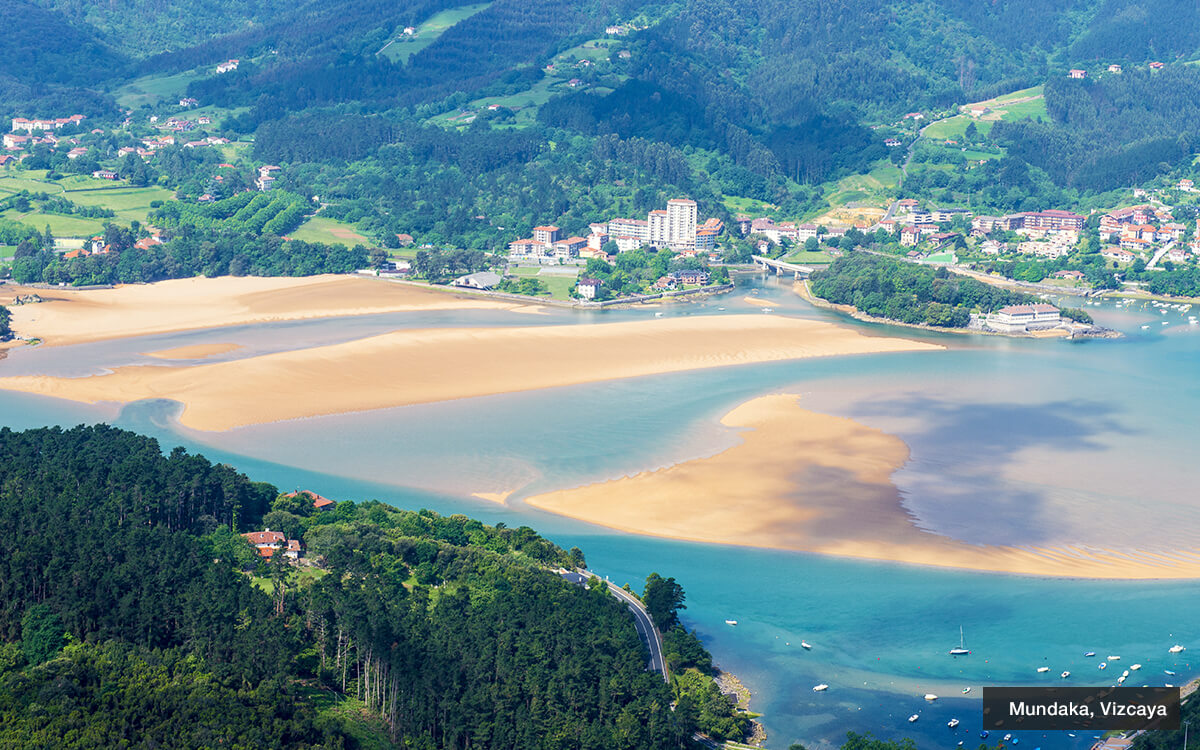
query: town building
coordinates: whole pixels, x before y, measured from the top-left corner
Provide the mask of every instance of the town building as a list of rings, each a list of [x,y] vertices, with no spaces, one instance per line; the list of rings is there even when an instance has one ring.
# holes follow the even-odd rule
[[[900,244],[903,246],[915,246],[920,240],[920,234],[919,230],[912,226],[905,226],[901,229],[900,236]]]
[[[1124,263],[1132,263],[1136,256],[1131,252],[1123,248],[1110,246],[1104,248],[1101,252],[1102,257]]]
[[[550,245],[556,242],[560,239],[560,228],[552,224],[547,226],[542,226],[534,227],[533,232],[533,240],[544,245]]]
[[[653,210],[649,212],[647,220],[648,225],[649,243],[652,248],[662,248],[667,247],[670,241],[669,234],[669,216],[667,210]]]
[[[1071,69],[1069,72],[1069,77],[1072,79],[1083,79],[1087,77],[1087,74],[1086,70],[1080,69]]]
[[[216,70],[217,75],[233,71],[238,69],[240,62],[238,59],[230,59],[223,63],[217,65]]]
[[[697,205],[695,201],[688,199],[670,199],[667,205],[668,239],[669,246],[673,248],[694,248],[697,228]]]
[[[576,288],[577,292],[581,298],[592,300],[596,298],[603,283],[601,280],[589,277],[579,278]]]
[[[484,290],[490,290],[501,282],[502,276],[493,272],[484,271],[470,274],[459,277],[454,280],[453,285],[457,287]]]
[[[1108,72],[1116,74],[1122,73],[1122,66],[1119,64],[1112,64],[1107,67]]]
[[[1023,214],[1023,222],[1021,228],[1028,230],[1036,230],[1054,232],[1067,230],[1076,232],[1083,229],[1086,218],[1080,215],[1060,210],[1049,210],[1038,212],[1027,212]]]
[[[649,227],[647,221],[634,219],[617,218],[609,221],[609,234],[620,246],[622,239],[637,241],[630,250],[649,243]]]
[[[13,118],[11,130],[15,132],[21,130],[31,133],[35,131],[50,131],[60,129],[67,125],[79,123],[87,117],[81,114],[75,114],[66,118],[44,119]]]
[[[1052,305],[1041,303],[1028,305],[1013,305],[1002,308],[986,316],[984,325],[991,330],[1008,333],[1020,333],[1057,327],[1062,323],[1060,310]]]

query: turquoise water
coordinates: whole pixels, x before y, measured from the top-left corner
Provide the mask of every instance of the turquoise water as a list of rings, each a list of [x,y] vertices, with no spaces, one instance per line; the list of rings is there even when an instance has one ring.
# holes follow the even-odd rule
[[[786,362],[653,377],[244,428],[215,436],[178,429],[170,402],[145,402],[117,411],[0,392],[0,423],[17,428],[104,420],[197,450],[286,489],[304,487],[341,499],[378,498],[402,507],[427,507],[537,528],[564,546],[582,546],[594,570],[637,587],[651,570],[677,577],[689,594],[684,621],[701,634],[721,665],[739,674],[752,690],[775,749],[798,739],[810,747],[832,746],[851,728],[885,737],[914,736],[921,747],[948,747],[978,739],[978,689],[985,684],[1060,684],[1062,670],[1071,670],[1070,685],[1101,684],[1091,652],[1122,655],[1121,668],[1140,661],[1147,685],[1195,677],[1188,650],[1176,657],[1166,652],[1173,642],[1200,649],[1192,624],[1200,620],[1197,583],[1128,583],[1026,578],[824,558],[801,554],[684,543],[618,533],[527,508],[518,499],[541,490],[590,483],[717,452],[737,442],[737,434],[715,423],[731,406],[766,392],[799,392],[806,408],[849,417],[900,436],[912,449],[911,461],[894,476],[909,511],[922,527],[977,543],[1085,545],[1170,551],[1197,547],[1200,473],[1193,458],[1200,414],[1200,339],[1183,314],[1140,307],[1120,309],[1089,307],[1098,321],[1130,333],[1120,341],[1032,341],[926,334],[949,351]],[[0,365],[0,372],[46,371],[78,374],[145,360],[138,352],[196,343],[234,341],[247,347],[224,358],[357,338],[402,326],[552,324],[577,318],[567,310],[543,316],[450,312],[252,326],[78,347],[17,352]],[[753,280],[725,297],[664,310],[666,315],[756,312],[743,298],[752,291],[778,313],[828,319],[771,281]],[[1091,739],[1061,735],[1022,738],[1033,747],[1084,747]],[[470,492],[515,490],[516,501],[508,508],[472,498]],[[957,659],[946,655],[962,626],[973,655]],[[653,314],[639,310],[589,315],[590,320],[632,319]],[[866,330],[912,336],[914,331],[856,324]],[[929,691],[943,697],[930,706],[920,697]],[[811,692],[818,681],[832,686],[825,694]],[[954,716],[963,722],[956,732],[944,726]]]

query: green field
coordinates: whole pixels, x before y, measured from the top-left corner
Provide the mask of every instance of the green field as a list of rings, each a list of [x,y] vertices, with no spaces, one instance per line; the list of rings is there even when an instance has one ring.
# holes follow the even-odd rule
[[[561,275],[539,274],[540,269],[532,267],[519,267],[511,270],[511,275],[519,277],[532,277],[545,284],[550,293],[551,299],[566,300],[570,298],[570,292],[575,288],[577,281],[577,276]]]
[[[146,187],[140,188],[128,187],[101,189],[68,191],[65,196],[72,201],[81,205],[103,207],[115,211],[117,219],[126,222],[135,220],[145,224],[150,208],[151,201],[164,201],[173,200],[174,196],[172,191],[158,187]]]
[[[485,97],[471,101],[466,107],[430,118],[427,122],[443,127],[463,127],[478,113],[485,111],[490,104],[516,110],[515,119],[508,123],[501,123],[501,127],[525,127],[535,122],[538,108],[554,96],[572,91],[568,84],[569,79],[581,76],[584,71],[574,66],[573,61],[590,60],[595,63],[605,62],[612,56],[614,47],[623,46],[621,40],[600,38],[587,41],[559,53],[550,61],[555,67],[554,72],[547,72],[545,76],[526,90],[504,96]],[[612,74],[602,76],[604,85],[591,85],[585,90],[598,95],[610,94],[614,87],[627,80],[628,76]]]
[[[0,175],[0,197],[22,191],[62,196],[79,205],[104,207],[114,211],[118,222],[127,223],[133,220],[145,223],[151,202],[173,200],[173,192],[157,187],[136,188],[120,183],[97,179],[84,175],[72,175],[57,181],[44,180],[45,171],[31,171],[16,175]],[[47,222],[41,217],[50,217],[48,222],[55,234],[59,234],[61,226],[65,235],[76,236],[80,233],[96,233],[107,220],[71,217],[30,212],[18,216],[14,210],[4,214],[10,218],[17,218],[42,230]]]
[[[953,252],[946,251],[932,254],[926,257],[926,262],[939,263],[951,264],[957,262],[957,258]]]
[[[314,216],[288,235],[290,239],[331,244],[339,244],[349,247],[359,244],[368,245],[372,244],[371,240],[359,233],[353,225],[333,219],[318,216]]]
[[[391,41],[376,53],[383,55],[393,62],[406,62],[413,55],[427,47],[450,27],[490,6],[491,2],[487,2],[440,11],[416,27],[416,32],[412,37],[401,34],[398,38]]]
[[[967,115],[958,115],[933,123],[923,130],[923,136],[930,139],[939,140],[951,139],[956,140],[962,138],[969,123],[975,122],[977,130],[982,134],[990,132],[993,122],[985,120],[978,120]]]
[[[0,260],[4,260],[11,259],[15,252],[15,246],[0,245]]]
[[[1033,119],[1048,117],[1042,90],[1042,86],[1017,91],[991,100],[965,105],[967,110],[976,107],[989,107],[993,112],[980,118],[975,118],[967,114],[961,114],[930,124],[923,132],[924,137],[936,140],[961,139],[969,123],[974,121],[977,131],[982,135],[987,135],[997,120],[1012,122],[1028,118]],[[1036,97],[1028,101],[1016,101],[1030,97]]]
[[[722,202],[730,212],[736,215],[743,214],[752,216],[765,214],[777,209],[778,206],[755,199],[740,196],[730,195],[726,195],[722,197]]]
[[[207,76],[197,70],[171,75],[152,75],[137,79],[113,92],[118,104],[124,108],[135,109],[143,105],[155,106],[164,101],[177,100],[183,96],[189,83]]]
[[[803,250],[797,250],[786,255],[781,259],[785,262],[807,264],[805,263],[812,263],[816,264],[831,263],[834,258],[828,253],[819,251],[815,252],[810,252]]]
[[[65,216],[54,214],[46,214],[35,211],[20,213],[13,208],[0,214],[4,218],[21,222],[42,231],[49,226],[53,235],[60,237],[76,237],[91,236],[103,231],[104,220],[80,218],[72,216]]]

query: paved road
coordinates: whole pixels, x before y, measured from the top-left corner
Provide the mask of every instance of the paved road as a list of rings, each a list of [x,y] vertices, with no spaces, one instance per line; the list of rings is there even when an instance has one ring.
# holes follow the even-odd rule
[[[1174,247],[1176,241],[1171,241],[1158,250],[1151,260],[1146,266],[1147,269],[1154,269],[1162,258]]]
[[[620,600],[624,602],[634,616],[635,628],[650,654],[648,668],[652,671],[660,673],[666,681],[670,681],[664,658],[662,637],[645,608],[638,599],[611,582],[605,581],[610,593]],[[581,585],[587,582],[593,574],[586,572],[577,572],[571,571],[560,574],[568,581]]]

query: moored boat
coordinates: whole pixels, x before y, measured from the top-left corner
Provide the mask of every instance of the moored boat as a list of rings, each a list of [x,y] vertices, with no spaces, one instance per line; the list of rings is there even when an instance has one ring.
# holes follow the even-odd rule
[[[815,686],[811,689],[815,692],[821,692],[825,691],[829,688],[829,684],[823,684],[823,683]]]
[[[957,718],[952,718],[947,724],[948,727],[952,729],[957,727],[960,723]]]

